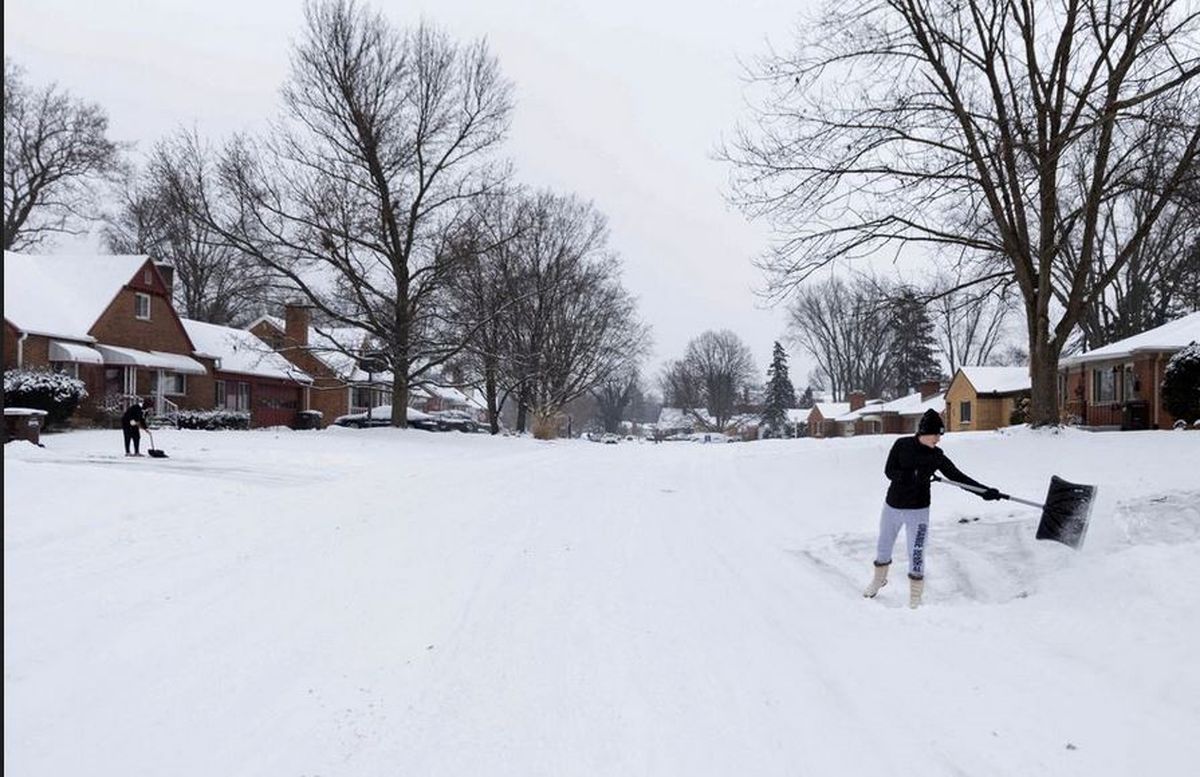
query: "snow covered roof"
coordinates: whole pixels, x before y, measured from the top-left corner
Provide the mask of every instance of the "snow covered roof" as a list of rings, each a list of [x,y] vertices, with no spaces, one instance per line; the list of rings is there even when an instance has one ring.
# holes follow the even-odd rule
[[[113,255],[93,254],[33,255],[4,251],[4,317],[21,331],[93,342],[88,332],[123,287],[130,282],[150,257],[143,255]]]
[[[850,412],[850,406],[848,402],[817,402],[814,406],[825,419],[832,419]]]
[[[359,360],[348,352],[365,351],[370,343],[370,336],[365,330],[355,327],[331,327],[310,325],[308,333],[309,352],[343,379],[352,382],[368,382],[368,373],[359,368]],[[286,320],[273,316],[263,316],[248,326],[252,329],[260,323],[268,323],[282,332],[286,331]],[[371,373],[369,377],[372,383],[392,383],[393,377],[391,371],[377,373]]]
[[[885,402],[881,399],[873,399],[868,401],[861,407],[855,410],[846,412],[832,419],[839,422],[853,422],[867,416],[879,414],[883,409]]]
[[[1163,325],[1084,353],[1066,357],[1060,360],[1060,366],[1070,366],[1087,362],[1127,358],[1139,352],[1173,352],[1181,349],[1194,341],[1200,341],[1200,310]]]
[[[811,408],[788,408],[786,411],[786,417],[788,422],[793,423],[801,423],[807,421],[808,418],[811,412]]]
[[[226,372],[289,380],[307,384],[312,382],[312,378],[297,368],[249,331],[187,319],[180,319],[198,353],[218,359],[217,369]]]
[[[979,394],[988,394],[993,393],[1002,394],[1029,390],[1032,386],[1028,367],[961,366],[958,371],[964,375]]]
[[[888,402],[880,409],[884,412],[893,413],[904,416],[922,415],[930,408],[941,413],[945,408],[945,394],[937,394],[924,399],[919,391]]]

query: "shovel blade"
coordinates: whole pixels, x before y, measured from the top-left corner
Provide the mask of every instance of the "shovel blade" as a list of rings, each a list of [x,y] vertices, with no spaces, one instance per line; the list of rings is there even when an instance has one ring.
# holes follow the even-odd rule
[[[1097,490],[1095,486],[1071,483],[1053,475],[1044,504],[1042,516],[1036,535],[1037,539],[1053,540],[1078,550],[1083,544]]]
[[[155,458],[168,458],[167,454],[162,450],[158,449],[148,449],[148,456]]]

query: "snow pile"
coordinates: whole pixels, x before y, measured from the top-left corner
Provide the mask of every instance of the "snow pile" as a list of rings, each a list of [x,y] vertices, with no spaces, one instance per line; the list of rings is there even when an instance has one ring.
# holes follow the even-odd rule
[[[936,485],[927,556],[926,607],[909,611],[901,541],[890,581],[876,600],[865,600],[891,437],[780,440],[732,445],[592,445],[584,442],[336,428],[304,433],[158,431],[171,459],[125,459],[113,431],[44,436],[45,449],[14,442],[5,448],[5,758],[13,775],[326,775],[876,775],[1187,775],[1200,759],[1200,667],[1192,654],[1200,632],[1200,488],[1192,470],[1200,455],[1200,435],[1162,432],[951,434],[941,444],[964,472],[1015,495],[1039,499],[1052,474],[1100,488],[1083,551],[1033,540],[1039,511]]]

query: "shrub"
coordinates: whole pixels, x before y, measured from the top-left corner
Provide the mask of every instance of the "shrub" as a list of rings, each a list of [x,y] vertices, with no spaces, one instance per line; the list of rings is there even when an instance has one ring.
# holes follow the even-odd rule
[[[1193,342],[1173,356],[1167,364],[1162,385],[1164,407],[1176,418],[1190,422],[1200,418],[1200,344]]]
[[[80,402],[88,396],[84,382],[65,374],[44,370],[11,369],[4,372],[4,405],[14,407],[28,407],[47,411],[47,426],[64,424],[72,415]]]
[[[1009,425],[1019,425],[1029,423],[1029,412],[1031,401],[1029,397],[1020,397],[1015,403],[1009,419]]]
[[[181,410],[167,416],[179,429],[218,430],[245,430],[250,428],[250,413],[246,411],[238,411],[219,409],[202,411],[198,410]]]

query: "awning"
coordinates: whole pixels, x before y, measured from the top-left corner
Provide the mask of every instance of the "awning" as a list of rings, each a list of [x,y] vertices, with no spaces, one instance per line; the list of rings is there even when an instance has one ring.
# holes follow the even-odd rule
[[[59,341],[50,341],[49,350],[49,361],[54,362],[72,362],[88,364],[104,364],[104,358],[98,351],[88,346],[78,343]]]
[[[207,374],[205,367],[199,362],[182,354],[157,351],[145,351],[129,348],[98,344],[94,347],[102,354],[105,365],[132,366],[142,368],[163,370],[186,374],[199,375]]]

